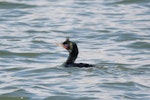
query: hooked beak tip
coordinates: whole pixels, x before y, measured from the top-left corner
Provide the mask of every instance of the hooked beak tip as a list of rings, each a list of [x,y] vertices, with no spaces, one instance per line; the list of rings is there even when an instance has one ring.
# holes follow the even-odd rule
[[[68,47],[68,45],[66,45],[62,44],[63,48],[67,49]]]

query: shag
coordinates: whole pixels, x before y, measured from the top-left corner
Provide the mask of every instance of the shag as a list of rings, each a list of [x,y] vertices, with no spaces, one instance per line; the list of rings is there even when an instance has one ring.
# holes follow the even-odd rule
[[[84,63],[75,63],[76,57],[77,59],[78,53],[79,53],[78,48],[76,43],[69,40],[69,38],[68,38],[61,44],[63,47],[64,48],[69,52],[69,54],[68,58],[64,64],[65,67],[93,67],[93,65]]]

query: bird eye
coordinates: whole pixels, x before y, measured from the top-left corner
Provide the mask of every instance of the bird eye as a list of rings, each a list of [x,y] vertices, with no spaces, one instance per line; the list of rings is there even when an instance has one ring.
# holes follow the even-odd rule
[[[63,42],[63,45],[67,44],[67,42]]]

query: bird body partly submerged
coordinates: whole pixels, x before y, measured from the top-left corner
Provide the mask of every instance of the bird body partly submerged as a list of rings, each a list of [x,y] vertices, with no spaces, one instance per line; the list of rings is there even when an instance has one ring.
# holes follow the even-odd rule
[[[65,67],[81,67],[79,68],[84,67],[93,67],[94,65],[83,63],[75,63],[76,58],[77,58],[79,50],[78,52],[78,48],[75,42],[70,41],[68,37],[66,40],[66,41],[63,42],[62,45],[69,53],[68,59],[67,60],[64,64]]]
[[[82,68],[83,67],[93,67],[95,65],[83,63],[74,63],[70,64],[64,63],[64,66],[67,67],[78,67]]]

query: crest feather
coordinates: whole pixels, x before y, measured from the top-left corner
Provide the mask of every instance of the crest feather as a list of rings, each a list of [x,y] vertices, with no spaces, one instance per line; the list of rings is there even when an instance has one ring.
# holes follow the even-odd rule
[[[69,41],[69,37],[68,38],[67,36],[66,41]]]

